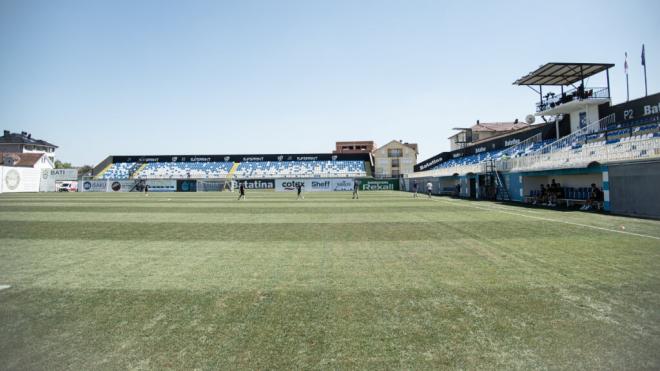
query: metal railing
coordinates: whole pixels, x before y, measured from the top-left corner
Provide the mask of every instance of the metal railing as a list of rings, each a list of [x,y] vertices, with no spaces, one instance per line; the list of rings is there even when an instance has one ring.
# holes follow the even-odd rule
[[[579,148],[571,149],[561,152],[556,152],[545,156],[542,160],[526,164],[523,166],[519,165],[508,166],[507,170],[516,171],[545,170],[564,168],[577,168],[586,167],[595,162],[602,164],[617,162],[640,160],[660,157],[660,137],[646,137],[642,139],[625,141],[613,144],[605,144],[605,142],[599,142],[587,144]]]
[[[543,98],[537,105],[537,112],[544,111],[575,100],[593,99],[610,98],[609,88],[605,87],[592,87],[583,89],[575,88],[567,91],[560,95],[555,95],[554,93],[550,93]]]
[[[475,164],[470,164],[462,165],[446,168],[441,168],[432,170],[428,170],[419,172],[411,173],[407,176],[410,178],[433,177],[450,176],[455,174],[464,175],[470,173],[477,173],[482,171],[484,163],[477,163]]]
[[[538,133],[538,134],[526,139],[518,144],[505,149],[502,153],[503,156],[507,156],[511,157],[519,152],[524,151],[535,143],[542,141],[542,133]]]
[[[534,168],[535,164],[544,162],[556,156],[553,154],[566,152],[565,150],[576,146],[580,146],[585,143],[587,135],[605,130],[607,126],[615,121],[615,115],[611,114],[580,129],[558,140],[548,144],[542,147],[536,151],[523,157],[515,158],[502,161],[498,164],[498,170],[503,171],[507,171],[517,169],[527,169]]]
[[[497,170],[502,171],[519,171],[544,170],[558,168],[573,168],[584,167],[594,162],[602,163],[635,160],[660,156],[660,138],[648,135],[627,138],[617,143],[611,144],[601,141],[586,143],[586,136],[607,127],[614,119],[614,115],[610,115],[568,136],[543,147],[534,153],[524,157],[508,159],[497,163]]]

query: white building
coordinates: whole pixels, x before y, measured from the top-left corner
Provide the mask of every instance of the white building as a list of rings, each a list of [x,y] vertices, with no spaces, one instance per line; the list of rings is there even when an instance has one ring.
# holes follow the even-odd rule
[[[0,193],[9,192],[38,192],[40,188],[40,184],[42,177],[41,175],[44,170],[53,169],[54,165],[47,153],[17,153],[0,153]]]
[[[37,154],[41,153],[46,154],[53,164],[55,161],[55,152],[58,147],[55,145],[43,140],[32,138],[31,134],[26,132],[16,133],[12,133],[8,130],[4,130],[3,136],[0,137],[0,153],[30,153]]]
[[[382,178],[398,177],[401,175],[412,173],[417,160],[418,150],[418,145],[415,143],[410,143],[393,140],[374,151],[373,155],[375,166],[375,177]]]

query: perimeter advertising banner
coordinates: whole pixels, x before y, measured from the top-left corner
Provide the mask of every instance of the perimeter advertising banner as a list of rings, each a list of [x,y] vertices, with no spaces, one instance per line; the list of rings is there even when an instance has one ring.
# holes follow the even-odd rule
[[[149,192],[175,192],[177,189],[177,180],[146,180],[146,184],[149,188],[148,187]]]
[[[345,191],[352,191],[353,179],[351,178],[336,179],[316,178],[312,178],[310,179],[279,179],[275,180],[275,190],[279,192],[291,192],[296,191],[296,186],[302,183],[304,192],[322,192]]]
[[[399,190],[399,179],[392,179],[376,180],[360,179],[360,190],[367,191],[392,190]]]
[[[109,191],[116,192],[132,192],[139,181],[135,180],[117,180],[115,181],[110,181],[110,186]]]
[[[0,193],[7,192],[38,192],[40,183],[40,169],[17,167],[8,167],[0,166]]]
[[[40,192],[53,192],[57,191],[56,182],[61,181],[74,181],[78,179],[78,169],[41,169],[41,179],[39,187]]]
[[[242,180],[238,183],[244,184],[245,188],[249,190],[275,190],[275,180],[271,179],[250,179],[248,180]]]
[[[106,180],[87,180],[82,182],[82,187],[79,187],[79,191],[84,192],[106,192],[108,187],[108,181]]]
[[[197,181],[195,180],[177,180],[177,191],[180,192],[196,192],[197,190]]]

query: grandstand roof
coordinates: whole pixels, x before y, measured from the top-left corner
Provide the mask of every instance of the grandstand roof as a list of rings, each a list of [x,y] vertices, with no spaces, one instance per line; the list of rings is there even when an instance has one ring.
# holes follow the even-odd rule
[[[565,63],[551,62],[541,66],[536,70],[520,78],[513,83],[515,85],[562,85],[560,86],[570,85],[608,69],[614,66],[614,64],[596,63]]]

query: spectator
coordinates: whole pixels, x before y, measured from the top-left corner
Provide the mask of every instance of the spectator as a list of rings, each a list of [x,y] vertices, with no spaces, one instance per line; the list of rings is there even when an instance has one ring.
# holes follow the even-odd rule
[[[592,183],[591,188],[589,193],[589,197],[586,202],[584,206],[579,209],[582,210],[592,210],[595,203],[598,208],[599,203],[603,201],[603,192],[596,185]]]
[[[536,198],[533,203],[534,205],[538,204],[542,204],[545,203],[545,200],[547,196],[547,191],[544,185],[545,184],[540,184],[540,190]]]
[[[552,179],[551,183],[548,187],[548,206],[556,206],[558,190],[557,182],[556,184],[555,179]]]

